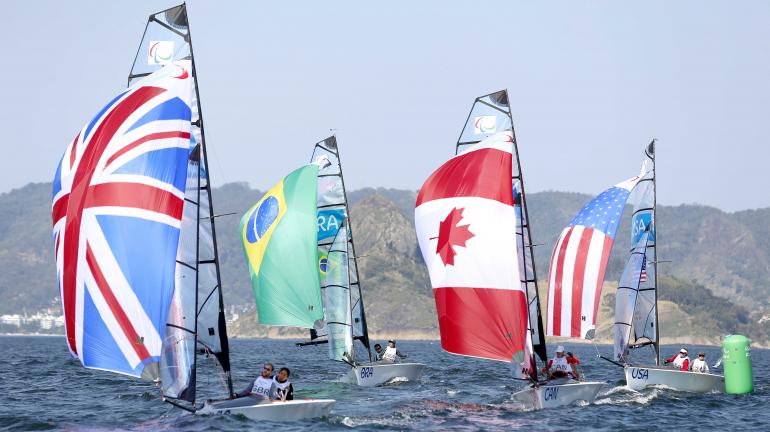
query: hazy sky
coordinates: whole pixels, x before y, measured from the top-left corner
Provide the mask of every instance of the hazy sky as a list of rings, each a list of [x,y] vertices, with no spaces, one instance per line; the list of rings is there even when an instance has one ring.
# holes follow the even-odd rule
[[[417,189],[433,169],[453,154],[453,147],[474,97],[508,87],[528,192],[555,190],[595,193],[638,172],[644,146],[653,136],[658,138],[658,197],[662,204],[701,203],[731,210],[770,206],[767,172],[770,156],[767,128],[770,110],[770,1],[617,2],[441,1],[336,2],[332,1],[225,2],[192,0],[188,5],[214,183],[245,181],[263,190],[309,159],[313,144],[337,128],[348,187],[380,186]],[[58,159],[79,129],[123,87],[149,13],[174,5],[174,1],[63,1],[6,2],[0,17],[0,122],[5,169],[0,170],[0,193],[33,181],[51,181]]]

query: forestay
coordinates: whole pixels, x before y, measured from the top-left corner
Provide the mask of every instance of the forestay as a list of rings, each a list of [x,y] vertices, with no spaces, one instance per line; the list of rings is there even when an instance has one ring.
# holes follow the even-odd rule
[[[533,246],[531,239],[531,231],[528,219],[528,213],[520,161],[509,102],[507,90],[503,90],[476,98],[456,145],[456,155],[490,136],[503,131],[511,131],[514,161],[511,166],[512,192],[516,217],[517,250],[522,288],[527,293],[528,309],[528,329],[531,337],[528,341],[527,358],[534,352],[542,361],[546,361],[547,357],[540,306]],[[534,368],[530,368],[528,359],[524,368],[534,372]]]
[[[631,226],[631,240],[635,246],[624,274],[631,271],[628,266],[638,267],[631,261],[643,251],[644,258],[639,274],[638,292],[633,300],[627,296],[619,296],[616,300],[616,314],[622,311],[623,319],[616,319],[615,357],[627,362],[628,348],[652,345],[655,351],[655,361],[659,362],[657,310],[657,266],[655,212],[655,158],[653,141],[645,148],[645,158],[642,177],[635,188],[630,199],[634,207]],[[629,330],[627,323],[631,324],[631,337],[620,337]],[[633,312],[633,317],[630,322],[627,316],[630,308]],[[625,281],[621,280],[621,285],[626,285]]]
[[[347,245],[350,292],[350,298],[352,313],[353,336],[355,340],[359,340],[369,351],[370,347],[364,307],[358,271],[357,260],[352,230],[349,221],[349,210],[337,139],[334,135],[315,144],[311,161],[319,165],[318,182],[318,213],[317,217],[318,233],[318,250],[319,256],[318,269],[320,273],[322,287],[327,276],[328,255],[331,245],[337,236],[340,228],[345,224],[347,228]],[[322,321],[318,326],[310,331],[310,339],[318,339],[327,336],[328,330]]]
[[[197,82],[197,75],[186,6],[182,4],[150,16],[127,81],[131,83],[173,61],[186,60],[191,64],[189,72],[193,84],[190,147],[187,163],[186,189],[180,242],[175,271],[176,287],[165,331],[161,373],[161,389],[164,397],[194,402],[196,394],[197,353],[213,354],[226,378],[227,394],[232,393],[228,344],[216,237],[215,216],[212,203],[205,135]]]

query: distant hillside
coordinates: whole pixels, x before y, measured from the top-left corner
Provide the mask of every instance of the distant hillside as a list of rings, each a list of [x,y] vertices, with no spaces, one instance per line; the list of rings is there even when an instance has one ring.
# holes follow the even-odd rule
[[[663,336],[693,337],[698,334],[711,341],[725,333],[743,332],[759,340],[770,341],[769,319],[760,327],[756,323],[770,308],[767,286],[770,281],[770,243],[764,241],[770,234],[770,209],[726,213],[714,208],[694,205],[659,206],[659,234],[662,259],[671,260],[672,264],[661,264],[661,317]],[[350,192],[353,231],[358,252],[368,320],[372,331],[419,335],[436,335],[435,310],[427,274],[417,247],[413,224],[414,191],[377,188]],[[0,314],[30,312],[58,303],[51,239],[50,184],[31,184],[0,196],[0,294],[4,300],[0,305]],[[245,184],[233,183],[214,190],[215,213],[237,213],[217,218],[217,231],[226,301],[228,305],[254,304],[238,234],[239,217],[262,195]],[[544,282],[551,251],[559,233],[590,196],[576,193],[544,192],[527,195],[535,242],[544,244],[536,248],[538,275]],[[612,288],[624,265],[629,244],[628,215],[618,233],[607,277],[607,283],[602,307],[607,319],[601,322],[610,323],[614,296]],[[246,316],[231,326],[231,334],[284,336],[292,334],[278,330],[266,331]]]

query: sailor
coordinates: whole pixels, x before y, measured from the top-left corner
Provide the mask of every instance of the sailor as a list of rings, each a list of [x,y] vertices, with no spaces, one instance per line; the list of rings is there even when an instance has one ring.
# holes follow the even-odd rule
[[[542,371],[547,374],[549,378],[556,378],[571,377],[578,380],[580,376],[576,368],[576,364],[580,362],[575,356],[565,357],[565,350],[563,346],[557,346],[555,357],[548,361],[547,365],[543,369]]]
[[[288,368],[284,367],[279,370],[279,372],[274,379],[275,381],[275,399],[283,401],[293,400],[293,387],[290,381],[289,382],[290,371]]]
[[[694,372],[703,373],[710,373],[709,367],[705,359],[705,352],[699,352],[697,358],[693,361],[691,370]]]
[[[272,375],[274,370],[273,363],[268,362],[263,365],[261,373],[253,382],[251,385],[242,391],[236,394],[236,397],[241,397],[248,396],[256,398],[271,399],[275,397],[276,383]]]
[[[665,360],[664,365],[673,364],[674,367],[682,371],[690,371],[690,360],[688,356],[688,352],[686,348],[681,348],[679,353],[669,359]]]
[[[375,344],[374,346],[375,354],[374,361],[382,361],[382,357],[384,353],[381,345],[379,344]]]
[[[690,361],[687,349],[682,348],[678,354],[666,360],[664,364],[672,363],[675,367],[680,369],[682,371],[689,371]]]
[[[385,351],[382,355],[382,361],[389,363],[395,363],[401,359],[407,358],[407,355],[402,353],[396,348],[396,344],[395,340],[388,340],[388,346]]]

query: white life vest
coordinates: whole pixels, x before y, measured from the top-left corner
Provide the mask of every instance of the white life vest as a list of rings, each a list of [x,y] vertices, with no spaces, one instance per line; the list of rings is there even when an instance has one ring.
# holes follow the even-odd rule
[[[692,362],[692,366],[691,370],[694,372],[705,373],[709,373],[709,368],[707,362],[703,360],[697,359],[696,359]]]
[[[396,362],[398,357],[397,354],[397,348],[393,347],[387,347],[384,352],[382,356],[382,359],[387,362],[395,363]]]
[[[684,357],[678,356],[672,361],[673,365],[680,369],[681,369],[685,361],[685,360],[689,360],[689,357],[687,356]]]
[[[558,371],[571,374],[572,370],[567,360],[566,356],[560,358],[555,356],[552,360],[551,369],[554,371]]]
[[[277,399],[285,400],[288,395],[286,393],[291,383],[288,379],[282,383],[277,380],[277,377],[274,378],[275,391],[275,395]]]
[[[259,375],[254,381],[251,392],[252,395],[259,396],[267,398],[271,398],[273,396],[273,392],[275,381],[271,378],[265,378]]]

